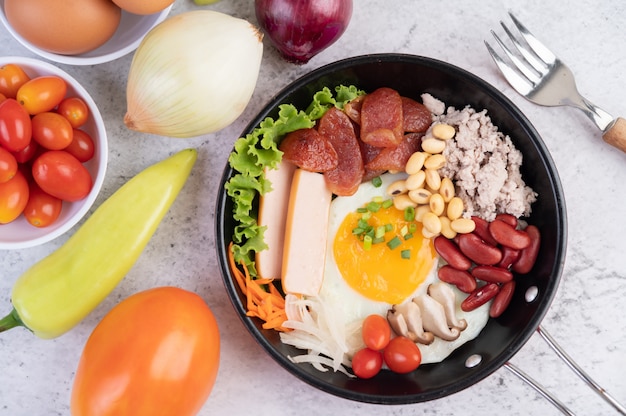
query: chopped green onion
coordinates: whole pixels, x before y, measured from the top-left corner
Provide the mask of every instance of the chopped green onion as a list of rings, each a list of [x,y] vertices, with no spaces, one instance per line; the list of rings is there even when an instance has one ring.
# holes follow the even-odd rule
[[[370,219],[371,217],[371,212],[367,211],[368,212],[363,213],[361,217],[361,219],[366,220],[366,221]]]
[[[378,204],[382,204],[384,200],[385,199],[381,196],[374,196],[372,199],[372,201],[378,203]]]
[[[385,233],[385,226],[379,226],[376,228],[375,237],[378,238],[384,237]]]
[[[404,259],[410,259],[411,255],[410,250],[402,250],[401,253],[401,257]]]
[[[411,206],[408,207],[404,209],[404,216],[405,220],[409,222],[414,220],[415,218],[415,208]]]
[[[365,230],[363,228],[357,227],[352,230],[352,234],[357,235],[363,234]]]
[[[378,244],[383,242],[385,241],[384,237],[379,237],[381,238],[375,238],[372,240],[374,244]]]
[[[363,242],[363,248],[366,250],[370,250],[372,245],[372,238],[369,236],[365,236]]]
[[[413,234],[411,233],[407,233],[406,235],[405,233],[403,237],[405,241],[410,239],[413,238]]]
[[[377,188],[381,186],[382,184],[382,180],[379,176],[372,178],[372,184]]]
[[[417,224],[415,223],[410,223],[409,226],[409,233],[414,234],[417,230]]]
[[[409,226],[405,225],[401,228],[401,235],[404,236],[407,234],[408,234],[408,227]]]
[[[373,212],[378,212],[381,207],[381,204],[374,201],[370,201],[366,206],[368,211]]]
[[[356,212],[359,213],[364,213],[369,212],[366,210],[368,209],[364,207],[360,207],[358,208],[357,208]]]
[[[383,227],[385,227],[385,231],[387,232],[391,232],[393,229],[393,225],[389,223],[388,223]]]
[[[361,219],[358,220],[357,226],[360,228],[361,228],[365,229],[369,227],[369,225],[366,220],[365,220],[361,218]]]
[[[396,236],[394,238],[387,242],[387,246],[392,250],[396,248],[402,244],[401,240]]]
[[[386,209],[386,208],[390,208],[393,204],[393,200],[391,199],[387,199],[382,202],[382,207]]]

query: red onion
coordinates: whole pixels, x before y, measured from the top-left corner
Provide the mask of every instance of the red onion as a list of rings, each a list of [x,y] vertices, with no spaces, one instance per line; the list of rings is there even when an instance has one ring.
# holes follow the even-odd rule
[[[336,41],[346,30],[352,14],[352,0],[255,0],[255,7],[258,23],[285,60],[298,64],[305,64],[313,57]]]

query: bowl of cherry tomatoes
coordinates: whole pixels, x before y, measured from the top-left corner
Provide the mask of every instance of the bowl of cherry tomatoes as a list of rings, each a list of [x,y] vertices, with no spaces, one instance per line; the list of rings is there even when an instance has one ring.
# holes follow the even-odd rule
[[[85,88],[70,75],[53,65],[36,59],[20,57],[0,57],[0,249],[16,249],[36,246],[50,241],[68,231],[85,216],[93,204],[102,186],[107,165],[108,153],[107,136],[102,117],[94,101]]]

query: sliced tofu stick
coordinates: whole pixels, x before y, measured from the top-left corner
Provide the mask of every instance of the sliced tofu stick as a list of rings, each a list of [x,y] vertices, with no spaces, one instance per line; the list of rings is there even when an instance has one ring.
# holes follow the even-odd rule
[[[283,160],[276,169],[265,169],[265,178],[272,183],[272,190],[261,196],[259,204],[258,225],[267,227],[264,233],[264,240],[269,248],[256,253],[256,265],[258,274],[261,278],[276,279],[281,279],[285,226],[293,176],[296,166]]]
[[[332,195],[322,174],[297,169],[294,174],[292,184],[287,216],[282,273],[282,288],[287,293],[314,296],[318,294],[322,284],[326,251],[326,246],[328,218]]]

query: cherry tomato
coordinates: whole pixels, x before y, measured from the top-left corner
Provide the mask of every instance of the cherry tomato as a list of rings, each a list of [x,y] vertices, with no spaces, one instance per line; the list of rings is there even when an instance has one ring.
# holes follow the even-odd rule
[[[4,183],[0,183],[0,224],[6,224],[16,219],[23,212],[29,197],[29,190],[28,183],[23,174],[18,170],[12,179]]]
[[[37,154],[40,147],[36,141],[32,140],[26,147],[19,151],[12,153],[16,159],[18,163],[22,164],[31,161],[36,154]]]
[[[0,67],[0,93],[4,95],[7,98],[16,98],[18,89],[25,83],[30,80],[30,78],[21,67],[15,64],[6,64]]]
[[[379,315],[373,314],[366,317],[362,325],[362,337],[366,346],[372,350],[379,351],[385,348],[390,341],[391,333],[391,329],[387,319]]]
[[[79,161],[83,163],[89,161],[94,156],[95,150],[95,145],[93,140],[89,134],[82,130],[78,129],[73,129],[73,140],[64,150],[76,157]]]
[[[397,373],[408,373],[416,369],[421,364],[421,352],[415,343],[409,339],[403,336],[399,336],[392,339],[384,350],[383,353],[384,361],[391,370]]]
[[[15,176],[18,169],[18,163],[15,157],[12,153],[1,147],[0,148],[0,183],[6,182]]]
[[[63,99],[57,108],[57,112],[65,117],[69,121],[73,128],[78,128],[85,124],[89,115],[89,110],[87,104],[79,97],[69,97],[64,99]]]
[[[30,143],[32,135],[32,128],[30,116],[22,106],[14,99],[9,98],[0,103],[0,145],[4,147],[8,150],[14,152],[20,151]]]
[[[365,379],[371,378],[378,374],[382,367],[383,361],[383,356],[381,352],[370,349],[366,347],[356,352],[352,359],[352,368],[355,375],[360,378]]]
[[[7,99],[7,98],[4,94],[0,93],[0,102],[1,102]]]
[[[16,97],[17,101],[25,108],[28,113],[32,115],[47,111],[51,111],[62,101],[66,94],[67,90],[67,84],[62,78],[52,75],[47,76],[39,76],[28,81],[18,89]]]
[[[218,372],[220,352],[220,338],[218,326],[213,313],[199,295],[176,287],[157,287],[129,296],[111,309],[95,328],[85,344],[76,372],[71,397],[71,412],[72,416],[95,415],[137,416],[168,415],[187,416],[196,415],[211,393]]]
[[[35,182],[30,183],[28,202],[23,210],[23,214],[28,222],[33,226],[41,228],[46,227],[54,223],[58,218],[61,212],[63,204],[63,201],[43,191]]]
[[[76,201],[82,199],[88,195],[92,187],[93,183],[90,173],[81,163],[81,162],[69,153],[62,150],[50,150],[40,155],[33,163],[32,171],[35,182],[46,192],[65,201]]]
[[[43,147],[50,150],[60,150],[65,148],[72,142],[73,136],[73,129],[69,121],[63,115],[53,112],[43,112],[37,114],[32,117],[32,138]]]

